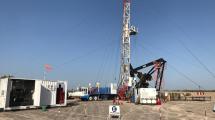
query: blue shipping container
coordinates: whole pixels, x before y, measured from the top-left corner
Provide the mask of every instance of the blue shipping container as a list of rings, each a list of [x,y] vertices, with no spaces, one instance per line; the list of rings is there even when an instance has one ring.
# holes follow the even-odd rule
[[[111,94],[110,89],[109,87],[100,87],[99,89],[97,88],[91,88],[91,91],[90,89],[89,94]]]

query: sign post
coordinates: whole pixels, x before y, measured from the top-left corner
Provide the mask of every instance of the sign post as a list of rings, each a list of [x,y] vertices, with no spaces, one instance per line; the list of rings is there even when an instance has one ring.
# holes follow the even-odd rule
[[[120,120],[120,106],[116,105],[110,105],[109,108],[109,118],[116,117],[118,117]]]

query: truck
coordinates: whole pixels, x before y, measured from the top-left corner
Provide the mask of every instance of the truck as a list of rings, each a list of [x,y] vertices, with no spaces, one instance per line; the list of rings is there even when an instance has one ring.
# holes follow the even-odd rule
[[[112,84],[111,82],[110,87],[92,87],[86,88],[86,94],[80,97],[82,99],[80,100],[87,101],[93,101],[102,100],[106,100],[115,99],[113,98],[117,97],[117,85],[113,83]]]
[[[68,98],[71,99],[79,98],[86,95],[87,93],[88,95],[88,87],[78,87],[77,90],[68,91]]]

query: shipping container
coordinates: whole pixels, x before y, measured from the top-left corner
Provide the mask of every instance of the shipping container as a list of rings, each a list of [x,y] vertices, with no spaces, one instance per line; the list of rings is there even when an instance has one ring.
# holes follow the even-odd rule
[[[29,79],[9,77],[7,78],[1,78],[0,81],[0,109],[3,110],[25,109],[32,108],[38,108],[42,106],[51,106],[49,107],[58,106],[66,106],[67,90],[67,82],[65,81],[49,81],[47,80]]]

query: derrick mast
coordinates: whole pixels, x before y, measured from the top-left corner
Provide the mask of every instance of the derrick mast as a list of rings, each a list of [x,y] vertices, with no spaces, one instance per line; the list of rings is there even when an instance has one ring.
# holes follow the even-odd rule
[[[130,75],[130,35],[135,35],[137,33],[135,27],[131,26],[130,25],[130,8],[131,0],[123,0],[123,28],[122,33],[121,50],[121,60],[120,75],[120,79],[119,86],[125,85],[127,86],[129,81]]]

